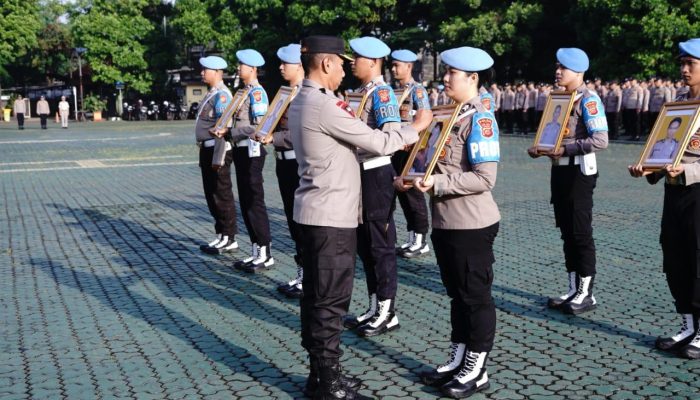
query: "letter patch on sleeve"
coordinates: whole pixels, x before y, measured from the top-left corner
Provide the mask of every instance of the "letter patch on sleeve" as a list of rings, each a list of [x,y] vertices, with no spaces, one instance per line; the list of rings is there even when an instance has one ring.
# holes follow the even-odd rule
[[[472,118],[472,126],[471,131],[467,138],[467,143],[468,159],[471,165],[487,162],[499,162],[500,158],[499,135],[498,126],[493,116],[490,112],[476,113]]]
[[[266,114],[268,107],[268,98],[266,93],[262,87],[257,87],[252,89],[249,95],[250,109],[251,116],[254,120],[254,118],[262,117]]]
[[[603,104],[599,96],[595,95],[594,94],[581,100],[583,120],[586,126],[588,134],[590,136],[597,132],[603,131],[607,131],[608,127]]]
[[[217,118],[223,113],[231,100],[231,94],[225,91],[220,91],[214,98],[214,114]]]
[[[412,94],[413,96],[413,103],[415,108],[419,110],[424,109],[431,109],[430,100],[429,102],[429,97],[424,87],[420,85],[416,85],[414,90]]]
[[[373,110],[377,124],[380,127],[386,123],[391,122],[401,122],[398,102],[393,91],[390,86],[380,86],[372,93],[373,99],[373,103],[372,104]]]

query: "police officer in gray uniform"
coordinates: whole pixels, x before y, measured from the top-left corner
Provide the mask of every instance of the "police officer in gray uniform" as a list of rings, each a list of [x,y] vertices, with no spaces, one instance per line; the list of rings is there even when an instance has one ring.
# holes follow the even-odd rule
[[[498,125],[492,112],[484,107],[479,94],[479,85],[485,84],[494,60],[483,50],[470,47],[461,47],[443,51],[440,56],[447,69],[444,78],[447,93],[455,101],[463,104],[456,122],[445,145],[444,151],[437,162],[435,174],[427,179],[417,178],[413,187],[422,192],[430,192],[433,221],[432,241],[442,280],[450,298],[451,346],[448,361],[434,369],[419,373],[424,383],[441,387],[442,393],[453,398],[464,398],[489,387],[488,376],[485,365],[487,357],[493,346],[496,328],[496,309],[491,293],[494,260],[493,244],[499,229],[500,213],[491,193],[496,181],[497,166],[500,156]],[[398,190],[405,190],[409,188],[399,178],[394,183]]]
[[[680,330],[672,337],[658,337],[655,345],[657,349],[674,352],[678,351],[681,356],[691,359],[700,359],[700,274],[700,261],[698,257],[698,239],[700,235],[700,130],[692,136],[688,146],[684,151],[680,165],[674,169],[670,164],[660,171],[655,172],[642,170],[641,165],[629,166],[630,175],[637,177],[645,176],[650,184],[655,184],[662,179],[665,179],[660,241],[663,254],[663,268],[671,294],[675,303],[675,308],[680,318]],[[700,37],[679,43],[680,53],[680,72],[689,90],[677,96],[675,101],[700,100]]]
[[[410,50],[401,49],[392,52],[392,74],[406,92],[401,96],[405,99],[400,106],[400,114],[402,123],[409,123],[415,120],[424,121],[429,124],[432,119],[432,113],[428,93],[422,85],[414,81],[412,74],[413,64],[417,59],[417,55]],[[405,217],[409,234],[409,240],[396,249],[398,255],[407,258],[414,258],[429,252],[429,247],[427,241],[427,235],[429,228],[428,213],[425,196],[417,191],[410,191],[406,192],[398,192],[397,196]],[[400,175],[410,154],[410,149],[396,151],[392,157],[392,161],[396,174]]]
[[[417,130],[412,126],[391,125],[392,129],[385,131],[370,128],[355,115],[348,105],[333,94],[340,84],[344,75],[343,64],[344,43],[340,38],[325,36],[311,36],[302,40],[301,61],[307,75],[299,94],[289,108],[289,127],[299,166],[300,185],[295,194],[294,207],[294,220],[299,224],[304,239],[302,255],[304,293],[301,302],[302,345],[310,354],[311,370],[305,392],[314,393],[318,399],[354,399],[357,382],[342,377],[340,368],[342,319],[347,312],[352,292],[357,240],[356,228],[362,217],[360,209],[361,189],[360,166],[357,153],[358,148],[380,155],[387,155],[418,140]]]
[[[363,263],[369,299],[368,309],[362,314],[357,316],[348,316],[344,323],[346,327],[352,329],[357,328],[357,333],[362,336],[374,336],[400,328],[399,321],[395,311],[395,299],[397,288],[396,250],[396,230],[393,216],[395,191],[392,184],[395,174],[390,157],[359,149],[358,154],[361,169],[362,195],[362,221],[358,228],[358,253]],[[381,74],[383,60],[390,52],[389,47],[380,40],[373,37],[363,37],[350,40],[350,44],[355,56],[352,66],[353,74],[363,83],[357,92],[364,94],[367,100],[358,117],[370,127],[387,131],[394,131],[400,127],[399,105],[392,88],[385,83]]]
[[[199,160],[205,196],[209,210],[215,221],[216,239],[210,243],[200,246],[201,251],[211,254],[221,254],[239,249],[235,238],[237,232],[236,217],[230,172],[232,160],[231,144],[222,137],[216,137],[212,134],[218,119],[233,99],[230,91],[223,81],[223,70],[227,68],[225,60],[217,56],[210,56],[199,59],[203,69],[201,73],[203,81],[211,87],[198,110],[195,127],[196,141],[200,148]],[[225,128],[221,136],[227,133]]]
[[[233,160],[236,171],[236,178],[240,202],[241,211],[252,245],[251,255],[247,258],[236,262],[234,266],[238,269],[246,270],[250,272],[264,268],[268,268],[274,264],[270,248],[271,240],[268,215],[264,199],[263,177],[262,172],[267,152],[259,143],[250,137],[250,126],[257,126],[266,113],[268,106],[268,99],[267,94],[257,79],[258,68],[264,65],[265,61],[260,53],[252,49],[246,49],[235,52],[239,61],[238,74],[249,92],[244,102],[234,117],[234,123],[231,133],[233,145]]]
[[[592,221],[593,191],[596,185],[598,175],[595,160],[595,152],[605,149],[608,144],[608,129],[603,104],[596,91],[587,88],[583,81],[583,76],[589,65],[589,58],[583,50],[576,48],[561,48],[556,53],[558,64],[556,71],[557,84],[569,91],[576,91],[575,103],[567,127],[570,134],[563,139],[561,147],[555,152],[551,151],[547,155],[552,159],[551,180],[551,203],[553,203],[556,225],[560,228],[568,278],[568,292],[562,296],[549,299],[548,304],[550,308],[560,309],[567,313],[578,314],[595,309],[597,305],[593,292],[593,284],[596,271],[596,261],[595,246],[592,234]],[[530,147],[528,152],[532,158],[542,156],[535,147]]]

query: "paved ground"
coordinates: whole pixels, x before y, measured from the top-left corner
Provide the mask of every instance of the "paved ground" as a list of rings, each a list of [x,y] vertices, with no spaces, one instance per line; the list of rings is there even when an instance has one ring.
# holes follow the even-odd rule
[[[230,267],[235,256],[216,258],[201,255],[196,246],[211,235],[212,225],[204,202],[189,122],[117,123],[113,122],[74,124],[68,129],[37,130],[35,120],[21,133],[14,124],[0,123],[0,291],[0,399],[189,398],[299,398],[307,370],[300,342],[297,304],[275,293],[275,285],[293,274],[291,251],[271,158],[266,165],[266,191],[274,238],[275,269],[260,275],[242,274]],[[698,398],[700,365],[652,350],[654,337],[676,329],[671,300],[661,271],[658,233],[663,189],[626,176],[625,166],[637,157],[640,145],[615,143],[599,159],[601,175],[595,197],[595,236],[600,254],[596,296],[601,305],[596,312],[575,318],[545,309],[545,296],[559,293],[566,284],[559,240],[548,199],[549,169],[545,160],[529,160],[524,151],[532,138],[504,137],[496,197],[504,218],[496,245],[497,260],[494,293],[498,308],[497,340],[490,362],[491,388],[477,399]],[[413,261],[400,261],[399,312],[403,329],[387,336],[368,340],[344,333],[344,368],[364,380],[364,394],[382,398],[437,398],[440,393],[417,382],[416,370],[444,359],[448,341],[447,300],[432,256]],[[352,309],[363,310],[366,293],[363,274],[358,269]],[[246,252],[250,245],[245,234],[238,239]],[[401,232],[404,219],[397,213]]]

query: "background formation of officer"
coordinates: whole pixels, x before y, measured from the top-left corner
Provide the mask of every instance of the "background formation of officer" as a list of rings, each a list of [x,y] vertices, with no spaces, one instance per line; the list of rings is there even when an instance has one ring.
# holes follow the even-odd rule
[[[250,256],[233,264],[237,268],[251,273],[274,266],[262,176],[267,144],[274,145],[278,183],[290,233],[295,245],[296,277],[278,287],[280,292],[300,300],[302,345],[309,354],[309,374],[303,393],[319,399],[359,398],[360,380],[342,374],[340,336],[344,326],[365,337],[383,334],[399,327],[396,303],[397,276],[396,257],[414,258],[430,251],[426,238],[431,224],[433,248],[450,303],[451,343],[446,362],[419,374],[426,384],[439,386],[445,395],[461,399],[489,387],[486,361],[495,341],[496,313],[491,291],[494,258],[493,244],[499,229],[500,214],[491,194],[497,175],[499,123],[523,133],[534,130],[551,89],[544,85],[490,86],[492,58],[482,49],[463,47],[447,50],[440,55],[446,68],[443,93],[429,92],[410,77],[416,54],[404,49],[392,52],[384,42],[370,36],[350,40],[353,56],[345,55],[345,41],[334,36],[314,36],[278,49],[281,75],[297,92],[268,140],[255,135],[256,128],[268,111],[268,96],[257,80],[258,69],[266,63],[261,54],[251,48],[237,52],[239,74],[244,84],[239,102],[221,80],[227,62],[216,56],[201,58],[203,80],[211,87],[198,113],[195,126],[205,198],[214,222],[215,240],[199,247],[209,255],[238,250],[236,217],[229,166],[235,166],[241,211],[252,245]],[[574,104],[560,149],[544,152],[529,148],[531,157],[547,156],[552,160],[551,185],[555,221],[562,235],[567,287],[565,294],[548,299],[548,306],[574,315],[590,311],[598,306],[592,291],[596,274],[596,251],[592,233],[593,193],[598,175],[595,153],[607,148],[608,136],[617,137],[617,115],[621,115],[627,132],[638,138],[674,94],[660,79],[650,86],[632,79],[623,85],[583,81],[590,62],[584,50],[564,47],[557,52],[556,87],[574,93]],[[700,203],[694,183],[699,182],[700,136],[685,151],[681,167],[652,172],[630,165],[632,176],[646,176],[650,183],[666,179],[661,241],[668,283],[682,321],[680,333],[656,341],[657,348],[678,351],[687,358],[700,358],[700,290],[694,246],[687,238],[698,236],[695,205]],[[457,108],[453,124],[432,176],[406,183],[399,177],[412,146],[432,119],[431,106],[451,103]],[[700,62],[700,38],[680,44],[683,76],[690,89],[675,100],[700,99]],[[362,83],[363,106],[356,111],[335,94],[343,79],[345,62],[351,62],[353,74]],[[357,254],[363,263],[367,287],[368,307],[361,315],[348,315]],[[397,196],[407,220],[409,241],[396,248],[396,228],[393,217]],[[399,96],[381,77],[385,58],[391,54],[393,76],[400,84]],[[432,223],[428,222],[425,192],[430,196]]]

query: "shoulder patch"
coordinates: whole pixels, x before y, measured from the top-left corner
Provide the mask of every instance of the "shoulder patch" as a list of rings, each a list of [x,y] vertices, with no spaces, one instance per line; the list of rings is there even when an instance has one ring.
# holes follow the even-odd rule
[[[346,102],[342,101],[338,101],[336,104],[336,105],[345,111],[351,116],[356,119],[356,115],[352,109]]]
[[[266,93],[262,87],[256,87],[251,90],[249,96],[251,117],[261,117],[265,115],[267,111],[268,107],[268,99]]]
[[[498,126],[492,114],[488,111],[474,114],[472,118],[472,124],[471,131],[468,136],[466,145],[468,154],[468,159],[471,165],[487,162],[500,162],[500,157],[499,134]]]
[[[593,94],[586,97],[581,100],[581,105],[583,121],[586,126],[589,136],[597,132],[606,131],[608,130],[607,120],[605,114],[605,109],[600,98],[597,94]]]
[[[386,123],[391,122],[401,122],[399,107],[398,101],[393,90],[388,85],[383,85],[378,87],[372,94],[372,108],[378,127],[380,127]]]
[[[415,109],[431,109],[429,97],[424,87],[420,85],[416,85],[413,94],[413,101]]]

